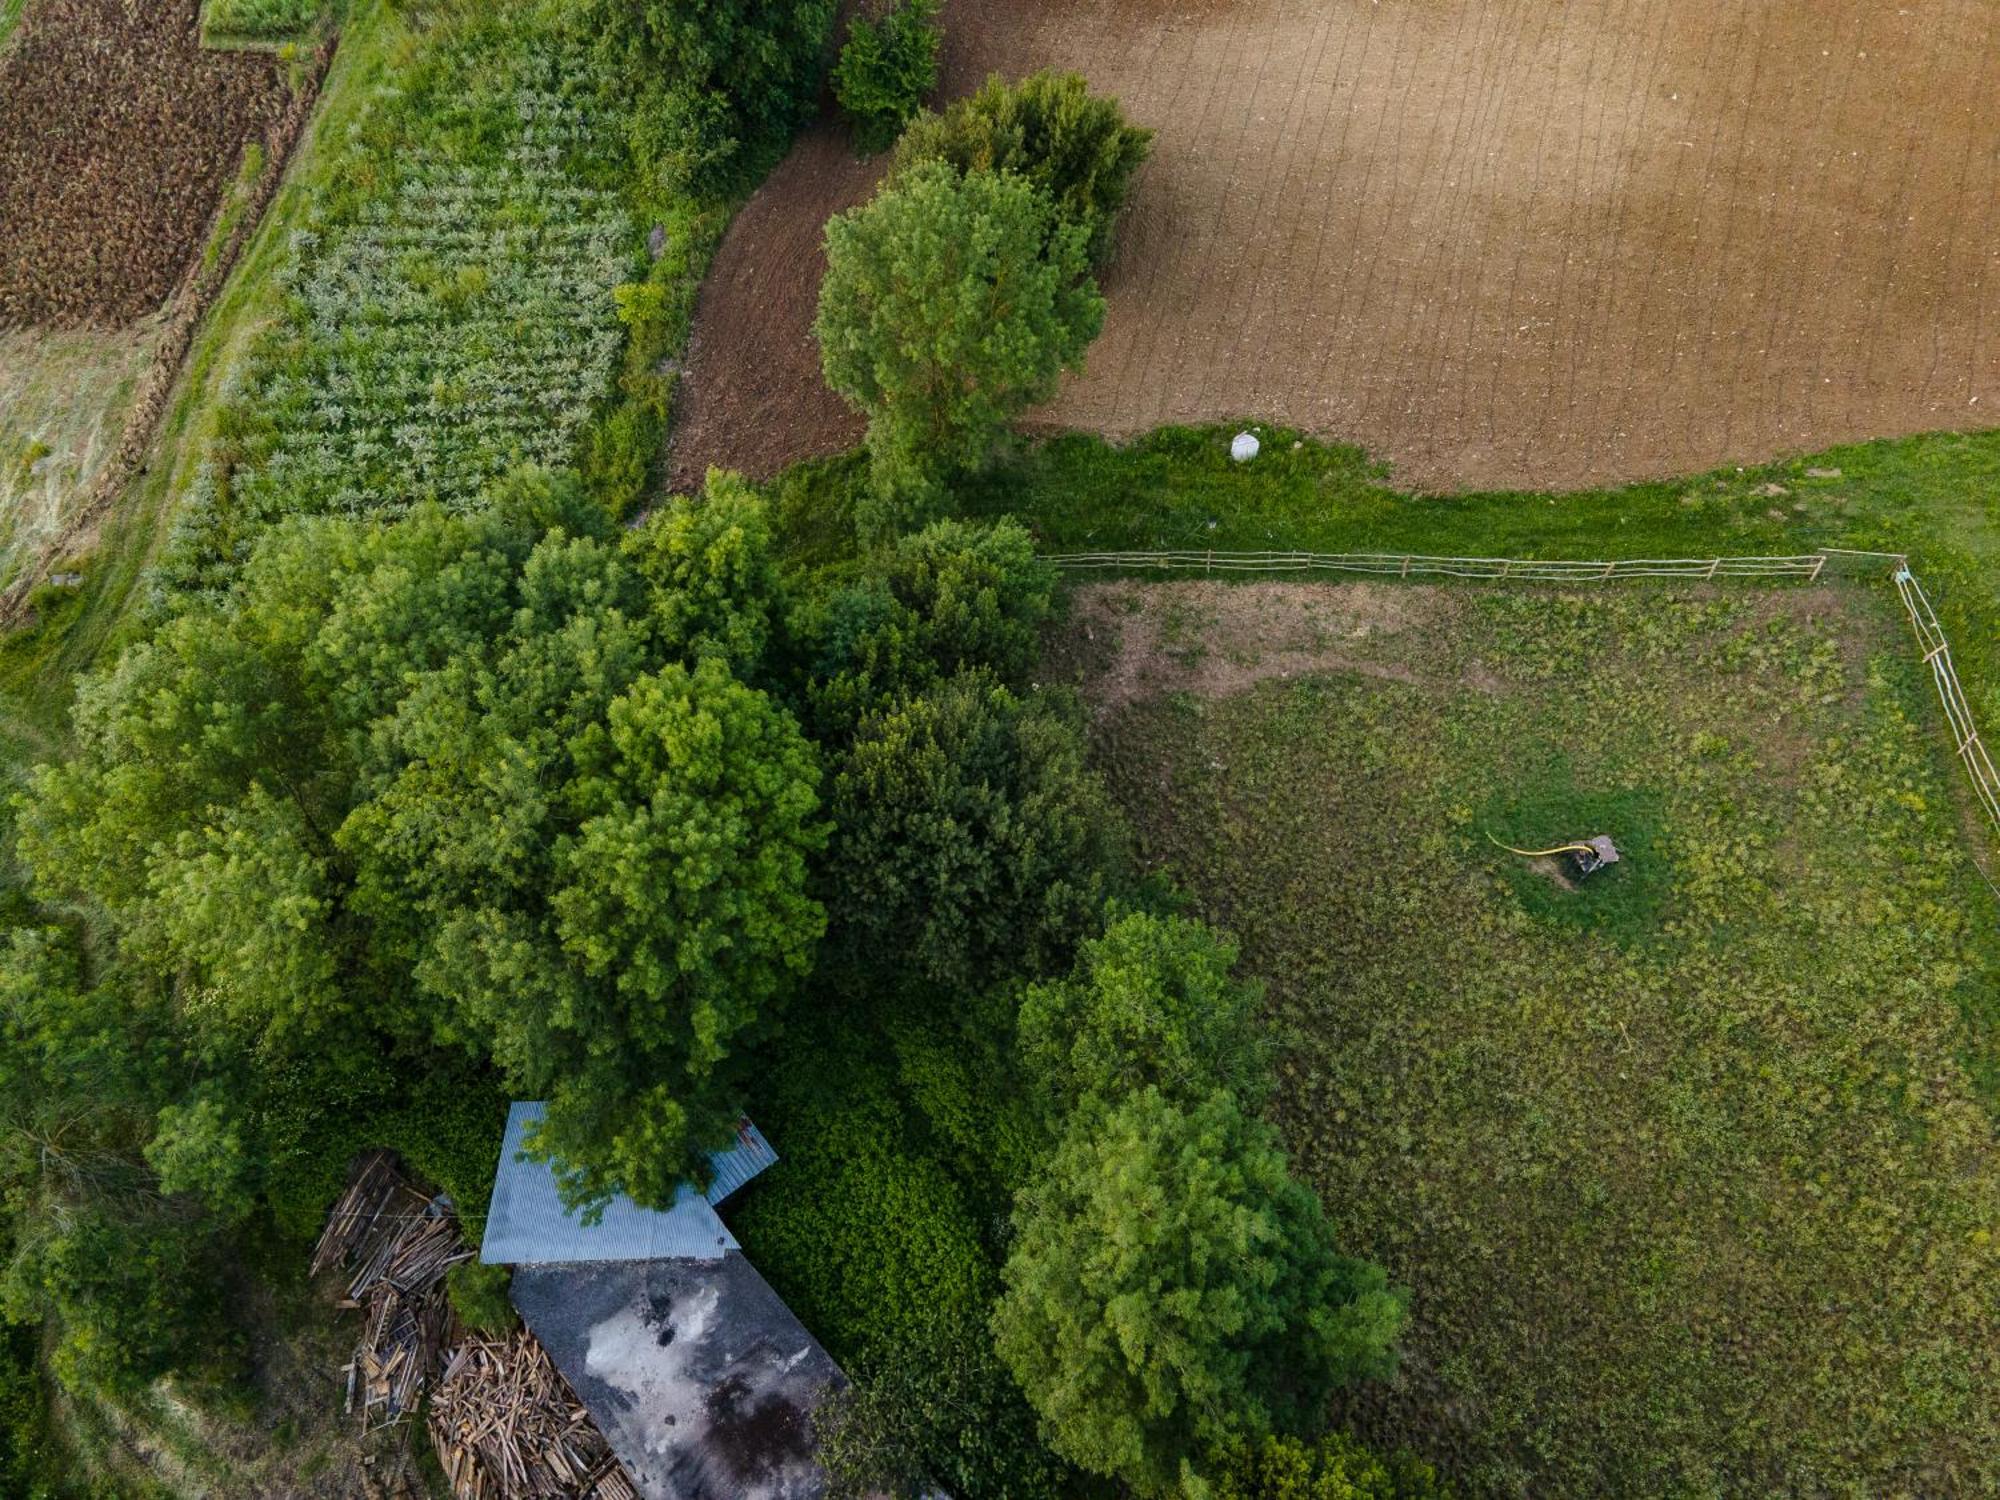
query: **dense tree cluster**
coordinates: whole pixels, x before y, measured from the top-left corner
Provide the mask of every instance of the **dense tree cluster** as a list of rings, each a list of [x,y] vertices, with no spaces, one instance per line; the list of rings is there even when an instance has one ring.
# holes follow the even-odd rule
[[[387,530],[325,520],[280,529],[258,548],[229,602],[185,610],[80,693],[75,756],[41,771],[21,809],[21,849],[46,902],[89,900],[112,920],[123,960],[154,976],[218,1073],[249,1052],[322,1070],[379,1047],[458,1047],[488,1059],[515,1093],[553,1101],[539,1147],[560,1158],[582,1198],[622,1190],[659,1204],[735,1115],[734,1059],[806,967],[824,917],[806,891],[808,858],[823,844],[817,756],[787,709],[756,683],[775,601],[761,510],[730,481],[621,535],[566,476],[527,472],[472,517],[423,512]],[[232,1191],[230,1159],[255,1172],[254,1125],[225,1120],[239,1087],[163,1117],[158,1165],[221,1203]]]
[[[807,564],[773,533],[762,496],[729,474],[623,528],[613,517],[643,494],[666,400],[657,364],[678,318],[665,271],[622,288],[628,403],[581,445],[590,475],[524,465],[482,494],[379,519],[258,513],[203,572],[163,573],[152,629],[79,685],[70,751],[38,769],[8,809],[17,870],[0,922],[0,1315],[48,1330],[51,1368],[72,1385],[134,1394],[160,1378],[227,1380],[243,1354],[223,1291],[255,1244],[310,1235],[356,1148],[389,1145],[479,1219],[508,1096],[550,1101],[531,1150],[553,1162],[573,1203],[667,1203],[747,1106],[783,1139],[786,1160],[735,1221],[766,1272],[857,1379],[818,1415],[834,1495],[1036,1497],[1111,1492],[1285,1500],[1425,1494],[1414,1477],[1318,1430],[1333,1386],[1390,1370],[1404,1302],[1379,1268],[1343,1255],[1265,1118],[1271,1052],[1233,946],[1136,881],[1073,694],[1035,681],[1056,578],[1019,524],[948,519],[954,486],[989,463],[1008,424],[1078,366],[1105,313],[1093,275],[1150,138],[1072,75],[1041,75],[916,119],[880,196],[831,224],[818,330],[828,382],[868,413],[869,492],[836,556]],[[834,0],[588,0],[575,17],[631,127],[638,196],[735,189],[811,105],[823,78]],[[835,86],[871,145],[887,145],[936,78],[934,0],[902,0],[856,18]],[[468,1265],[449,1284],[467,1327],[511,1327],[504,1272]],[[10,1414],[0,1435],[0,1483],[38,1429]],[[17,1337],[0,1350],[0,1414],[28,1357]]]
[[[589,0],[577,10],[580,29],[601,50],[608,74],[637,105],[629,111],[635,156],[678,188],[710,192],[733,190],[777,153],[816,100],[825,72],[827,45],[837,8],[835,0]]]

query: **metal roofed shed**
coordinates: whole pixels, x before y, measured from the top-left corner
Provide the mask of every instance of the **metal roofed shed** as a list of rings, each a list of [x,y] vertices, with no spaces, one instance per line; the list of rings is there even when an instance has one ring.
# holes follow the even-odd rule
[[[839,1368],[744,1256],[714,1207],[778,1160],[775,1151],[748,1120],[740,1121],[735,1142],[710,1156],[712,1182],[705,1192],[684,1184],[667,1210],[644,1209],[623,1194],[611,1200],[594,1226],[563,1206],[554,1170],[522,1155],[529,1129],[547,1113],[543,1103],[519,1102],[510,1108],[480,1259],[514,1267],[510,1294],[528,1329],[573,1390],[643,1500],[820,1500],[827,1481],[817,1462],[810,1414],[825,1391],[845,1383]]]
[[[510,1109],[480,1256],[483,1263],[519,1266],[664,1259],[716,1260],[739,1246],[713,1208],[777,1160],[776,1154],[751,1122],[741,1121],[734,1144],[709,1156],[713,1179],[705,1194],[685,1183],[667,1210],[646,1209],[621,1195],[607,1203],[597,1224],[583,1224],[581,1215],[563,1206],[554,1168],[522,1156],[528,1127],[546,1116],[544,1102],[515,1102]]]
[[[524,1319],[604,1434],[637,1490],[649,1500],[819,1500],[826,1483],[816,1461],[811,1414],[825,1390],[845,1383],[835,1364],[740,1252],[710,1262],[658,1261],[519,1269],[511,1293]]]

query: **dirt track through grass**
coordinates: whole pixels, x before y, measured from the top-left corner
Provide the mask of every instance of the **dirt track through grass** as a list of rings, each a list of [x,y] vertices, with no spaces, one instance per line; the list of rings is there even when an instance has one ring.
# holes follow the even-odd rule
[[[1122,436],[1169,423],[1256,416],[1367,445],[1420,488],[1563,488],[1682,473],[1871,437],[2000,421],[2000,248],[1988,228],[2000,206],[2000,9],[1970,0],[1891,8],[1854,3],[1600,0],[1409,3],[1362,0],[958,0],[948,8],[947,92],[1047,65],[1079,68],[1159,133],[1107,281],[1111,315],[1086,369],[1038,420]],[[835,132],[822,130],[750,205],[719,256],[698,326],[674,477],[684,484],[713,461],[761,473],[854,442],[860,427],[821,386],[809,332],[823,219],[870,192],[875,172],[840,162]]]

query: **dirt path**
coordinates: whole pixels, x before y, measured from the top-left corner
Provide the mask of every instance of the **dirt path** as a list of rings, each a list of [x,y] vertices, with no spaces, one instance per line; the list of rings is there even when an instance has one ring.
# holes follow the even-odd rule
[[[1875,7],[1852,0],[1688,0],[1669,7],[1633,0],[954,0],[948,10],[947,91],[1046,65],[1079,68],[1159,133],[1106,283],[1111,314],[1087,367],[1036,420],[1123,436],[1164,423],[1260,417],[1367,444],[1414,487],[1573,487],[1689,471],[1861,438],[2000,422],[2000,245],[1990,227],[2000,206],[2000,8],[1972,0]],[[854,442],[860,427],[821,384],[809,328],[819,275],[818,226],[871,191],[875,170],[846,158],[832,129],[809,136],[743,214],[725,242],[698,319],[675,465],[677,484],[718,462],[758,473]]]

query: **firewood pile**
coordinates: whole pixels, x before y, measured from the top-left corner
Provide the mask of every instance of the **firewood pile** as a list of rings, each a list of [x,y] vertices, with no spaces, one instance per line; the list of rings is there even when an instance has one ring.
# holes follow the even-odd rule
[[[414,1410],[426,1381],[436,1370],[450,1317],[443,1279],[451,1267],[474,1258],[446,1204],[417,1193],[404,1181],[388,1153],[370,1153],[331,1215],[311,1261],[314,1275],[340,1266],[349,1272],[347,1293],[340,1306],[364,1311],[363,1330],[352,1360],[344,1367],[347,1414],[359,1414],[363,1430],[394,1424]]]
[[[524,1330],[504,1339],[472,1338],[454,1350],[430,1400],[429,1423],[436,1454],[458,1500],[546,1500],[573,1496],[583,1500],[638,1500],[638,1495],[586,1411],[538,1341]]]

